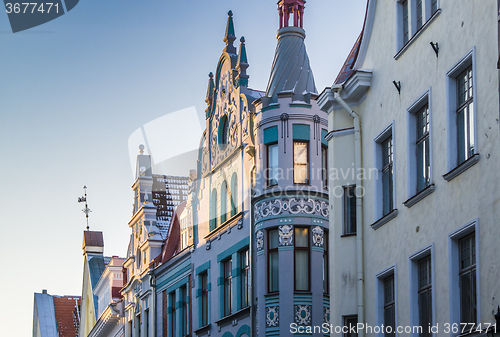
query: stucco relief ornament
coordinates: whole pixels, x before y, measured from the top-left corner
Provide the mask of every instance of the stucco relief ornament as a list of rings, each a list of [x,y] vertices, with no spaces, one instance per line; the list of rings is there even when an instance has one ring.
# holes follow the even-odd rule
[[[293,226],[291,225],[281,225],[283,226],[279,226],[279,246],[292,246],[293,244]]]
[[[264,247],[264,234],[262,230],[258,230],[256,233],[256,241],[257,251],[262,251]]]
[[[329,324],[330,322],[330,308],[326,307],[324,307],[323,310],[323,323],[325,323]]]
[[[210,250],[211,246],[211,242],[212,241],[208,240],[206,242],[206,250]]]
[[[272,306],[270,307],[266,307],[266,326],[269,327],[275,327],[279,326],[279,306]]]
[[[313,242],[314,246],[319,247],[323,247],[324,241],[324,230],[319,226],[315,226],[312,230],[313,238]]]
[[[327,219],[329,215],[328,202],[316,199],[306,198],[277,198],[275,199],[267,200],[257,203],[254,207],[254,220],[257,221],[261,219],[280,215],[295,214],[293,215],[300,214],[319,215]]]
[[[237,229],[241,229],[243,226],[243,220],[240,218],[237,223]]]
[[[310,325],[311,323],[311,313],[312,309],[310,305],[295,305],[295,323],[299,325]]]

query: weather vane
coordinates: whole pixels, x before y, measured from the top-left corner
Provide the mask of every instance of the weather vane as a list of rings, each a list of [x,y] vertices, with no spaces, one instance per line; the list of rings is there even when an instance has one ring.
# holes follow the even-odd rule
[[[88,187],[84,186],[84,196],[78,198],[78,202],[80,203],[84,202],[85,203],[85,207],[82,211],[86,216],[87,228],[86,226],[88,232],[90,228],[88,223],[89,213],[92,211],[88,208],[87,199],[87,194],[86,192],[87,188]]]

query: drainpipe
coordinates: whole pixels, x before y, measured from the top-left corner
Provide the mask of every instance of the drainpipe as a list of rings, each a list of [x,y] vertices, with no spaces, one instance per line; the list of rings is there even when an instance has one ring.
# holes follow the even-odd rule
[[[349,114],[353,118],[355,135],[355,156],[356,176],[356,212],[357,246],[356,244],[357,252],[357,305],[358,323],[365,323],[364,308],[364,271],[363,218],[363,198],[362,193],[358,193],[357,191],[362,191],[363,182],[359,174],[362,168],[361,139],[360,116],[350,108],[348,104],[341,98],[340,93],[343,88],[340,84],[332,88],[335,101],[341,105]],[[364,337],[365,333],[364,329],[358,332],[358,337]]]
[[[151,335],[151,328],[153,331],[153,336],[156,337],[157,333],[156,326],[156,314],[157,310],[156,305],[156,276],[155,276],[153,271],[150,271],[150,286],[152,289],[152,302],[153,302],[151,306],[154,310],[152,314],[153,319],[153,323],[149,328],[149,332]]]

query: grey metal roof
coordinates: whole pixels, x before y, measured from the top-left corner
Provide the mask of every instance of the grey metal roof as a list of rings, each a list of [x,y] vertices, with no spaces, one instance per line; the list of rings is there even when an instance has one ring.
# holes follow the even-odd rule
[[[39,320],[34,322],[34,330],[40,327],[39,336],[46,337],[58,337],[58,333],[55,312],[54,301],[52,296],[48,294],[39,293],[35,293],[34,306],[35,304],[35,320]]]
[[[304,42],[305,36],[305,32],[302,28],[296,27],[286,27],[278,30],[278,43],[270,77],[266,93],[266,97],[272,97],[275,102],[278,93],[290,93],[295,96],[294,100],[302,100],[301,97],[308,93],[317,93],[313,74],[310,65]]]

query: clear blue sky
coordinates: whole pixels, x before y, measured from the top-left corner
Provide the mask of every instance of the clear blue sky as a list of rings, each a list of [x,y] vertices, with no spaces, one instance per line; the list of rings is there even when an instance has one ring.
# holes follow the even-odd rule
[[[146,123],[171,112],[196,105],[199,114],[204,111],[208,72],[214,72],[224,45],[223,38],[228,10],[233,9],[236,37],[245,36],[249,62],[250,88],[265,90],[274,54],[278,24],[277,0],[219,0],[215,1],[129,0],[83,0],[69,13],[51,22],[24,32],[12,34],[6,12],[0,13],[0,138],[3,153],[0,166],[1,191],[0,195],[1,229],[0,240],[2,304],[0,308],[0,336],[30,336],[32,332],[33,293],[47,289],[50,294],[81,295],[83,261],[81,246],[85,220],[76,199],[83,194],[82,185],[88,185],[91,229],[104,231],[105,255],[125,255],[130,232],[127,225],[132,211],[132,177],[128,152],[128,138],[132,132]],[[331,85],[361,30],[367,0],[309,0],[306,6],[304,25],[307,33],[306,44],[318,90]]]

